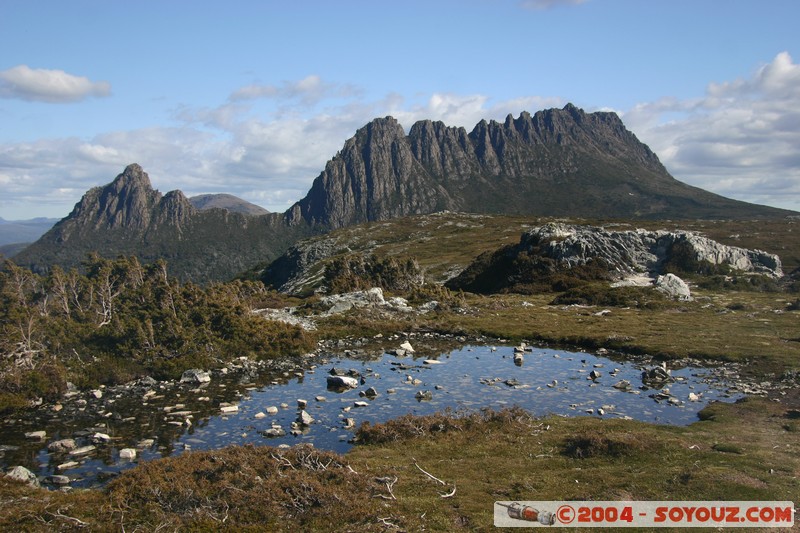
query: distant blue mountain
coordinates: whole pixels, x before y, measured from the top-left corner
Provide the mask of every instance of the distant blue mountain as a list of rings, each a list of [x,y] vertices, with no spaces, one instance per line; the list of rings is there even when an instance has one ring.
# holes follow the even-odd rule
[[[31,243],[36,241],[54,225],[60,219],[39,217],[34,219],[24,220],[15,220],[11,221],[0,218],[0,246],[11,244],[26,243]]]

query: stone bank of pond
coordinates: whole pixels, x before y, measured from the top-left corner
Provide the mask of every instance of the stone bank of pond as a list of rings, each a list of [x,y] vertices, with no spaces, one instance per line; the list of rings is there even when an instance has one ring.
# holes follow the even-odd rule
[[[50,486],[97,487],[114,474],[139,462],[192,450],[214,449],[233,444],[284,445],[311,443],[317,447],[343,453],[351,447],[354,429],[363,422],[378,423],[406,414],[424,415],[447,409],[456,411],[519,406],[536,415],[626,417],[654,423],[685,425],[697,420],[697,412],[713,400],[733,401],[742,395],[725,368],[685,367],[671,370],[670,378],[653,371],[653,365],[610,359],[599,355],[533,347],[521,355],[511,346],[468,346],[427,359],[387,352],[370,360],[319,356],[303,368],[290,364],[276,371],[215,372],[205,383],[158,383],[148,379],[120,388],[73,394],[60,405],[41,407],[36,416],[4,420],[0,448],[3,467],[23,465]],[[328,388],[332,373],[355,378],[356,388]]]

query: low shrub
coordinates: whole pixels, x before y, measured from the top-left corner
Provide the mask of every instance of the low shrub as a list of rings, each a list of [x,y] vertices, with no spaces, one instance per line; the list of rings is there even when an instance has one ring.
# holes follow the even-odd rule
[[[596,457],[603,457],[616,458],[623,457],[646,451],[650,448],[649,444],[631,433],[618,433],[608,434],[593,432],[584,432],[567,438],[563,446],[562,452],[565,456],[577,459],[584,459]]]
[[[555,305],[581,305],[627,307],[654,309],[663,308],[669,301],[668,297],[650,287],[612,287],[607,284],[583,284],[558,295],[550,304]]]

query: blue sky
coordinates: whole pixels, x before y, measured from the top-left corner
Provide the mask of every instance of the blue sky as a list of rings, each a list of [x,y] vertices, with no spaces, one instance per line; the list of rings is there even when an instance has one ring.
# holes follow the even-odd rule
[[[408,129],[416,120],[433,119],[470,130],[481,118],[492,119],[573,103],[587,111],[610,110],[619,113],[628,128],[650,146],[676,178],[732,198],[800,210],[800,7],[796,0],[549,0],[259,1],[58,1],[0,0],[0,218],[64,217],[87,189],[110,182],[129,162],[141,163],[158,190],[182,189],[187,195],[229,192],[274,211],[282,211],[304,196],[314,179],[355,130],[377,116],[393,115]]]

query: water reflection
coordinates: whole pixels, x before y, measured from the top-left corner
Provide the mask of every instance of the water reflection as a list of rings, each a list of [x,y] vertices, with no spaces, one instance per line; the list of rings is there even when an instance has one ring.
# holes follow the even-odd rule
[[[672,371],[671,382],[642,382],[642,366],[632,362],[619,362],[595,355],[540,348],[519,355],[512,347],[469,346],[426,360],[387,354],[371,360],[332,358],[304,371],[296,368],[273,373],[215,376],[211,383],[195,386],[174,383],[135,387],[79,409],[66,407],[60,412],[50,411],[36,420],[5,421],[0,449],[4,466],[23,465],[40,475],[68,474],[73,488],[100,485],[108,475],[138,462],[194,449],[212,449],[232,444],[285,445],[309,442],[320,448],[343,452],[352,447],[353,428],[364,422],[378,423],[407,413],[425,415],[449,408],[457,411],[518,405],[537,415],[623,417],[652,422],[684,425],[697,420],[696,413],[710,401],[735,399],[713,369],[685,368]],[[96,443],[96,449],[84,456],[48,452],[47,444],[60,439],[75,438],[79,446],[89,442],[96,432],[110,436],[109,442]],[[47,436],[43,442],[31,442],[24,433],[46,428]],[[346,386],[328,386],[332,372],[350,380]],[[134,461],[119,458],[123,447],[138,450]],[[309,425],[301,423],[301,410],[314,419]]]

